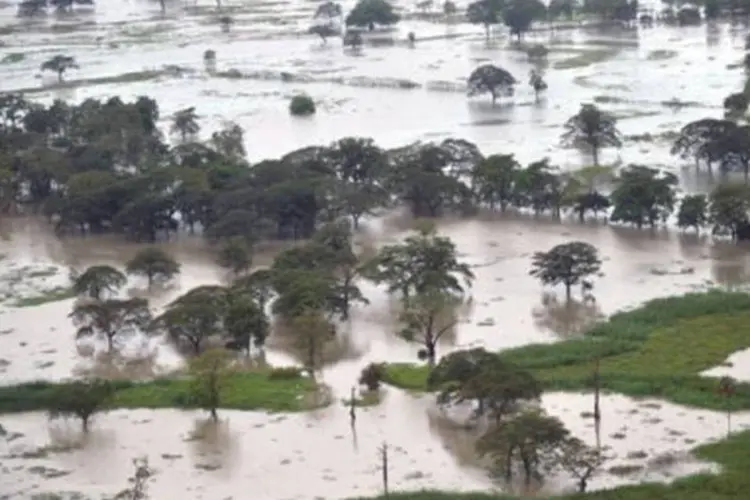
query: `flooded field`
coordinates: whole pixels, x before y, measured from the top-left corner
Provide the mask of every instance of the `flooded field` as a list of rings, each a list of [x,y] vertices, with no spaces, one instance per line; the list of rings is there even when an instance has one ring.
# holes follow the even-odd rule
[[[29,22],[17,20],[13,4],[0,8],[2,55],[23,54],[0,66],[2,92],[20,91],[40,101],[148,95],[158,101],[165,122],[179,109],[195,105],[205,134],[231,119],[243,127],[250,160],[274,157],[310,144],[327,143],[343,136],[368,136],[387,148],[415,141],[458,137],[474,142],[486,153],[514,153],[522,163],[546,157],[568,169],[588,164],[588,157],[559,145],[562,125],[585,102],[596,102],[616,115],[626,140],[622,149],[604,151],[604,163],[645,163],[678,172],[685,192],[705,192],[713,182],[669,156],[670,134],[691,120],[720,115],[722,97],[742,87],[742,70],[728,68],[742,61],[743,33],[728,26],[627,30],[537,30],[525,42],[549,45],[548,93],[538,104],[524,79],[534,66],[502,36],[487,45],[481,27],[418,19],[411,4],[401,3],[406,15],[389,45],[366,43],[360,54],[346,53],[336,37],[323,46],[317,37],[305,34],[316,5],[306,1],[225,2],[235,22],[229,34],[221,32],[212,4],[184,10],[181,4],[170,5],[166,16],[160,16],[158,3],[106,0],[93,11]],[[218,425],[203,422],[204,414],[166,410],[115,411],[97,417],[91,434],[83,438],[74,425],[48,424],[45,414],[1,415],[0,422],[8,434],[0,439],[0,492],[12,498],[30,498],[35,491],[79,492],[96,499],[124,489],[134,457],[148,455],[157,473],[151,491],[157,499],[184,493],[195,499],[230,498],[250,492],[257,500],[336,498],[380,493],[376,449],[385,440],[394,448],[392,488],[474,490],[496,487],[479,466],[471,436],[436,411],[431,399],[388,388],[381,405],[363,410],[352,435],[346,408],[339,404],[368,361],[416,361],[417,348],[394,335],[395,321],[387,293],[375,286],[361,285],[370,305],[356,309],[345,329],[341,350],[324,368],[322,378],[332,388],[336,403],[322,410],[287,417],[225,410]],[[438,355],[467,346],[498,349],[568,338],[614,312],[660,297],[718,285],[739,286],[750,280],[746,248],[672,231],[642,231],[612,228],[602,223],[568,224],[515,216],[439,221],[438,232],[452,239],[477,276],[470,307],[456,332],[438,346]],[[19,218],[0,220],[0,378],[2,385],[40,379],[58,380],[89,373],[143,378],[174,369],[182,362],[171,348],[155,340],[128,346],[127,357],[139,358],[139,363],[98,359],[95,346],[77,344],[69,314],[74,299],[64,296],[47,303],[50,294],[65,294],[70,270],[104,263],[121,267],[140,247],[115,237],[57,238],[41,219]],[[725,414],[612,395],[603,397],[602,443],[616,456],[608,471],[592,481],[592,487],[670,478],[712,468],[687,456],[694,445],[726,435]],[[596,303],[565,306],[528,274],[532,253],[574,239],[595,244],[604,259],[603,276],[596,280]],[[192,287],[226,280],[202,240],[184,237],[165,245],[184,268],[175,285],[146,292],[142,283],[129,281],[127,294],[148,297],[157,309]],[[513,99],[493,107],[487,99],[466,99],[465,79],[476,66],[490,60],[523,81]],[[545,394],[543,404],[583,440],[594,441],[592,422],[581,415],[590,408],[590,395]],[[367,221],[357,238],[379,245],[403,238],[411,223],[398,213]],[[69,72],[65,88],[48,88],[50,75],[40,75],[39,64],[55,53],[75,56],[81,69]],[[288,99],[301,90],[318,103],[317,115],[302,119],[288,116]],[[267,360],[276,366],[298,362],[294,355],[270,339]],[[208,74],[202,60],[207,49],[217,51],[217,74]],[[748,374],[724,366],[706,373],[748,379]],[[552,492],[571,488],[563,477],[546,484]],[[750,415],[735,415],[736,429],[750,424]],[[273,251],[256,256],[258,266],[270,263]],[[414,49],[404,42],[410,30],[418,35]],[[746,352],[728,359],[741,370]]]

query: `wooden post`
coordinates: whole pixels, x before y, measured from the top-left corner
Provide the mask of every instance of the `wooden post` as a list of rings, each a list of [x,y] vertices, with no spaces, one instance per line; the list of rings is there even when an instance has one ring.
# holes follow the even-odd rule
[[[594,412],[595,428],[597,444],[597,448],[600,448],[601,410],[600,412],[600,393],[601,389],[600,368],[600,357],[596,355],[593,380],[594,384]]]
[[[350,423],[353,428],[355,426],[356,418],[356,391],[355,387],[351,387],[350,406],[349,411],[350,419]]]
[[[388,475],[388,446],[385,441],[380,448],[382,475],[384,496],[389,498]]]

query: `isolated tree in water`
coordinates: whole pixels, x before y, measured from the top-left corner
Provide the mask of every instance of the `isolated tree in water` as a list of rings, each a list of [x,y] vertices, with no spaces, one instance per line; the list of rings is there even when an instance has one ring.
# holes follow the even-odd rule
[[[105,294],[113,295],[127,283],[127,278],[122,272],[110,266],[104,265],[88,267],[84,272],[73,279],[73,291],[78,295],[84,295],[94,300],[101,300]]]
[[[231,359],[230,353],[223,349],[211,349],[190,360],[189,371],[192,377],[190,384],[190,394],[191,402],[197,406],[210,412],[212,420],[218,421],[218,409],[221,404],[222,389],[226,386],[228,380],[232,373],[230,369]]]
[[[592,159],[595,166],[599,166],[599,153],[602,148],[610,146],[619,148],[622,144],[621,135],[616,126],[616,117],[602,111],[593,104],[583,104],[577,114],[567,120],[564,126],[565,130],[562,137],[564,143],[571,146],[585,145],[591,149]]]
[[[171,129],[173,133],[178,134],[182,143],[186,143],[200,131],[200,126],[198,123],[198,117],[195,110],[195,107],[190,107],[177,111],[174,115]]]
[[[101,380],[93,380],[89,381],[77,381],[55,385],[45,402],[49,416],[52,419],[60,417],[76,417],[81,420],[83,432],[88,432],[91,417],[96,413],[104,409],[114,393],[114,389],[110,382]]]
[[[468,21],[472,24],[476,24],[483,25],[485,29],[486,39],[489,40],[492,26],[499,23],[504,6],[503,0],[480,0],[470,3],[467,8],[466,13]]]
[[[504,475],[506,480],[510,482],[515,468],[520,467],[524,474],[525,483],[529,484],[533,478],[540,477],[543,469],[553,468],[557,461],[556,452],[569,436],[569,432],[558,418],[546,415],[542,410],[530,409],[519,413],[497,425],[492,426],[477,442],[477,450],[481,456],[487,456],[491,458],[497,473]]]
[[[353,26],[361,28],[366,28],[371,31],[375,29],[375,25],[386,26],[398,23],[401,17],[394,12],[392,5],[386,0],[359,0],[346,17],[345,22],[346,26]]]
[[[77,337],[102,336],[106,338],[109,351],[113,350],[115,337],[143,332],[147,329],[152,319],[147,300],[138,298],[124,300],[112,299],[102,301],[82,302],[75,305],[70,315],[74,324],[78,326]]]
[[[63,83],[63,76],[66,71],[70,69],[78,69],[79,67],[75,60],[72,56],[57,55],[42,63],[40,67],[41,71],[52,71],[58,74],[58,83]]]
[[[523,34],[529,30],[533,21],[539,19],[543,19],[546,14],[546,6],[538,0],[510,0],[505,6],[502,12],[503,21],[510,30],[512,36],[516,36],[520,43]]]
[[[536,277],[545,285],[552,285],[563,284],[566,289],[566,299],[571,300],[571,287],[582,282],[586,278],[600,272],[601,264],[597,249],[591,244],[584,242],[571,242],[558,245],[546,252],[536,252],[533,257],[530,275]]]
[[[227,289],[217,286],[206,286],[192,289],[169,304],[161,315],[155,319],[151,326],[152,330],[165,331],[168,338],[180,347],[188,347],[196,355],[200,354],[206,341],[212,337],[220,335],[223,331],[222,319],[225,313],[227,302]]]
[[[514,92],[514,85],[518,82],[510,73],[503,69],[489,64],[478,67],[472,72],[468,79],[468,93],[469,97],[485,93],[491,94],[493,105],[497,98],[502,95],[508,96],[512,96]]]
[[[156,282],[165,282],[170,280],[180,272],[180,264],[175,261],[171,256],[162,250],[156,247],[149,247],[139,251],[131,260],[126,263],[126,270],[128,274],[138,275],[147,277],[149,288]]]
[[[686,195],[681,199],[677,216],[677,224],[681,229],[692,227],[697,232],[709,222],[708,214],[709,206],[708,198],[704,195]]]
[[[231,271],[235,276],[239,276],[250,268],[252,263],[252,250],[249,244],[242,238],[235,237],[229,239],[222,243],[218,253],[217,260],[220,266]]]

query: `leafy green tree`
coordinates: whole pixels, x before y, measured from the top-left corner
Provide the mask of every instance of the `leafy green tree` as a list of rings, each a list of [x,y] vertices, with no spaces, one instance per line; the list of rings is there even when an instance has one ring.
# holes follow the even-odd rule
[[[57,385],[51,392],[48,398],[45,402],[50,418],[67,417],[73,416],[81,420],[83,432],[88,432],[92,416],[105,409],[114,392],[113,387],[110,382],[101,380],[93,380],[89,381],[76,381]]]
[[[518,466],[522,469],[526,484],[530,483],[532,478],[540,476],[543,469],[552,468],[556,465],[556,452],[568,437],[569,433],[560,420],[554,417],[548,416],[540,410],[530,409],[521,412],[509,419],[489,429],[480,439],[477,443],[477,451],[483,456],[487,456],[493,460],[494,465],[498,472],[502,472],[508,481],[512,478],[513,470]]]
[[[546,6],[538,0],[509,0],[502,12],[503,21],[510,30],[512,36],[516,36],[518,41],[520,42],[523,34],[530,29],[533,21],[543,19],[546,14]]]
[[[200,132],[200,127],[195,107],[189,107],[180,110],[175,113],[173,117],[171,129],[172,133],[179,135],[181,143],[185,143]]]
[[[682,199],[679,206],[677,217],[677,225],[681,228],[693,227],[697,232],[708,223],[708,214],[709,206],[707,197],[704,195],[685,195]]]
[[[470,23],[475,24],[479,24],[484,26],[487,40],[490,38],[492,26],[499,23],[505,4],[504,0],[477,0],[468,5],[466,14]]]
[[[465,287],[470,287],[474,279],[474,275],[468,265],[459,261],[456,246],[450,238],[438,236],[434,225],[425,224],[414,234],[409,236],[400,244],[383,246],[375,257],[366,263],[363,271],[365,277],[378,284],[387,284],[389,293],[399,293],[407,302],[412,297],[434,292],[459,295],[465,293]]]
[[[553,285],[561,284],[565,285],[567,301],[571,299],[571,287],[583,282],[587,277],[595,275],[600,271],[602,263],[594,246],[585,242],[572,242],[558,245],[546,252],[536,252],[533,257],[530,275],[537,278],[545,285]]]
[[[115,337],[135,334],[146,330],[151,320],[151,312],[145,299],[136,298],[123,300],[113,299],[102,301],[80,302],[75,305],[70,315],[74,323],[78,327],[77,334],[78,338],[90,336],[101,336],[106,338],[109,351],[113,350]]]
[[[170,280],[180,273],[180,264],[173,259],[169,254],[157,247],[149,247],[139,251],[133,258],[126,263],[126,270],[128,274],[144,276],[147,277],[149,288],[156,282],[165,282]]]
[[[432,366],[436,362],[437,345],[441,338],[453,329],[457,321],[452,313],[456,302],[455,297],[448,294],[443,291],[432,289],[412,297],[406,304],[400,318],[404,326],[399,332],[400,336],[406,340],[420,345],[419,358],[426,361]]]
[[[237,293],[250,296],[256,303],[261,311],[265,311],[267,306],[274,296],[275,292],[273,284],[273,272],[268,269],[260,269],[248,275],[239,277],[232,283],[232,293]]]
[[[599,153],[602,148],[610,146],[615,147],[620,147],[622,143],[621,134],[617,128],[614,116],[604,112],[592,104],[583,104],[577,114],[568,119],[564,126],[565,130],[562,137],[564,143],[574,146],[584,145],[590,148],[594,165],[599,166]]]
[[[313,379],[322,362],[322,358],[325,346],[335,335],[335,327],[328,321],[323,316],[320,312],[312,309],[308,309],[292,319],[290,324],[295,336],[295,346],[303,352],[304,362],[304,367]]]
[[[113,295],[127,283],[127,278],[122,272],[110,266],[103,265],[89,267],[81,274],[74,278],[72,287],[74,292],[78,295],[84,295],[94,300],[101,300],[105,294]]]
[[[723,232],[728,232],[733,239],[738,239],[739,235],[750,223],[748,216],[750,209],[750,189],[745,185],[730,183],[725,184],[719,184],[711,193],[709,197],[709,219],[713,226],[712,232],[715,234]]]
[[[223,125],[222,129],[212,133],[210,143],[213,149],[222,156],[237,161],[244,160],[246,153],[244,143],[244,132],[241,126],[231,121],[226,121]]]
[[[228,352],[222,349],[210,349],[191,359],[189,365],[189,371],[192,377],[190,384],[190,398],[197,406],[210,412],[212,420],[218,421],[218,409],[222,402],[222,390],[231,374],[231,358]]]
[[[737,125],[733,121],[710,118],[707,118],[688,123],[681,129],[671,149],[671,154],[678,155],[683,158],[692,158],[698,167],[701,161],[706,163],[709,171],[711,171],[712,163],[718,161],[717,151],[714,145],[731,130]]]
[[[79,67],[73,56],[56,55],[42,63],[40,67],[41,71],[51,71],[57,73],[59,83],[63,82],[63,74],[70,69],[78,69]]]
[[[508,71],[490,64],[486,64],[475,69],[470,75],[468,79],[468,96],[472,96],[487,93],[491,95],[493,105],[501,95],[512,96],[514,92],[514,85],[518,82]]]
[[[264,311],[253,298],[247,295],[231,296],[223,322],[226,332],[232,340],[227,346],[245,350],[249,356],[252,347],[262,348],[270,332],[270,324]]]
[[[315,103],[311,97],[307,95],[302,94],[296,95],[291,99],[289,107],[290,114],[294,116],[306,116],[314,114],[316,111]]]
[[[359,0],[346,17],[345,22],[346,26],[354,26],[362,28],[366,28],[372,31],[376,25],[385,26],[396,24],[400,21],[400,16],[394,12],[392,5],[386,0]]]
[[[630,165],[622,170],[616,181],[616,185],[610,196],[614,208],[610,218],[614,222],[620,222],[634,224],[641,229],[645,223],[653,228],[659,220],[665,221],[672,212],[676,200],[675,189],[678,181],[674,174],[661,172],[653,168],[636,165]]]
[[[474,186],[480,201],[487,204],[492,211],[499,204],[501,212],[505,212],[507,208],[514,200],[515,186],[520,170],[520,165],[512,155],[491,155],[478,163],[472,175]]]
[[[252,250],[244,239],[235,237],[227,240],[220,247],[217,259],[220,266],[231,271],[236,277],[250,269],[252,262]]]
[[[590,480],[609,458],[599,449],[590,447],[580,440],[574,437],[567,437],[561,444],[557,451],[557,460],[560,467],[576,479],[578,490],[581,493],[585,493]]]
[[[227,309],[227,290],[222,287],[214,286],[194,288],[176,299],[166,307],[165,311],[152,322],[151,330],[164,331],[167,335],[177,346],[190,349],[194,355],[199,355],[203,350],[205,343],[212,338],[219,337],[224,331],[224,316]]]

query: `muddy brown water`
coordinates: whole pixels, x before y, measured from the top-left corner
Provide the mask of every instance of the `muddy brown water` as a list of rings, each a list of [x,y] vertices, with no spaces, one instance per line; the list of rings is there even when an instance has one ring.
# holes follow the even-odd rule
[[[337,498],[378,493],[377,448],[384,440],[393,446],[392,488],[413,489],[427,487],[471,490],[495,487],[481,469],[474,453],[472,436],[433,408],[431,397],[420,398],[389,388],[380,406],[361,411],[353,437],[342,403],[362,367],[370,361],[415,361],[417,348],[395,337],[392,302],[381,289],[365,283],[362,289],[372,304],[355,309],[350,324],[343,326],[339,359],[329,359],[322,378],[334,389],[334,405],[305,415],[272,416],[251,412],[222,412],[222,423],[217,430],[201,423],[206,416],[196,412],[164,411],[117,411],[97,418],[92,435],[81,441],[76,425],[48,424],[44,414],[2,416],[5,428],[24,437],[0,444],[0,464],[8,473],[0,475],[0,490],[26,495],[31,489],[79,491],[95,496],[123,488],[135,456],[148,455],[158,472],[151,487],[158,498],[178,490],[196,498],[224,498],[250,491],[259,499]],[[575,333],[596,318],[659,296],[681,293],[715,283],[739,284],[748,258],[743,248],[667,231],[639,231],[613,228],[600,224],[565,224],[519,216],[439,221],[439,232],[452,238],[477,276],[470,306],[456,332],[438,351],[474,346],[498,349],[534,342],[552,342]],[[601,487],[646,479],[664,479],[707,468],[684,455],[697,443],[723,435],[723,424],[709,425],[705,422],[724,422],[724,415],[663,404],[646,410],[624,396],[607,397],[602,442],[611,447],[628,474],[602,474],[593,485]],[[29,308],[15,308],[7,303],[0,311],[0,351],[9,364],[3,367],[3,383],[42,378],[61,379],[92,368],[92,346],[77,347],[68,317],[71,299]],[[27,218],[4,220],[5,238],[0,244],[4,272],[26,267],[27,276],[57,266],[58,274],[24,279],[26,294],[67,281],[67,268],[109,263],[120,266],[139,246],[112,237],[57,239],[42,221]],[[560,300],[562,291],[544,290],[528,273],[531,253],[574,238],[594,243],[604,256],[603,276],[595,280],[596,306],[565,307]],[[150,294],[155,309],[192,287],[223,282],[224,277],[204,243],[195,237],[163,244],[183,264],[182,276],[170,287]],[[593,440],[592,424],[581,416],[592,404],[589,395],[546,394],[544,405],[584,439]],[[358,239],[377,246],[407,235],[409,219],[398,213],[368,222]],[[118,371],[130,375],[151,375],[155,364],[165,370],[179,366],[179,359],[170,348],[158,342],[145,348],[156,362],[141,361]],[[81,448],[36,459],[18,458],[23,453],[51,445],[61,447],[61,440]],[[294,363],[294,354],[269,348],[267,358],[274,364]],[[638,451],[645,451],[648,457],[670,455],[669,467],[654,468]],[[556,492],[569,486],[569,480],[554,477],[545,487]],[[143,284],[132,280],[127,293],[142,293]],[[274,250],[259,255],[260,264],[270,263]],[[206,436],[188,438],[198,425]],[[100,374],[117,371],[93,364]],[[125,356],[140,352],[128,345]],[[746,421],[744,416],[736,417],[737,426]]]

